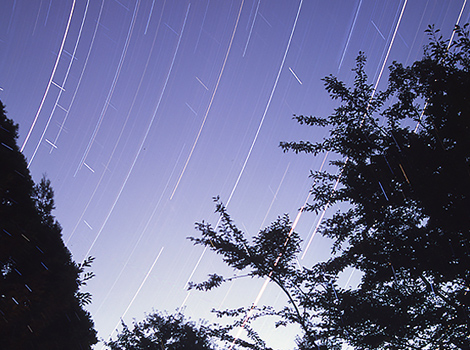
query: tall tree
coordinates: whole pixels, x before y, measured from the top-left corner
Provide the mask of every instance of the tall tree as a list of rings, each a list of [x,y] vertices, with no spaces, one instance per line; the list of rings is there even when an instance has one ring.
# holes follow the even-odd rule
[[[80,288],[91,275],[85,271],[90,262],[89,258],[83,265],[78,265],[73,261],[70,253],[63,243],[60,226],[51,213],[54,208],[53,191],[49,181],[44,178],[36,186],[31,178],[26,162],[16,143],[18,126],[6,116],[4,104],[0,103],[0,180],[0,347],[6,349],[90,349],[97,341],[96,335],[90,315],[82,306],[91,300],[89,294],[80,292]]]
[[[300,324],[304,332],[298,343],[299,349],[312,349],[320,345],[338,349],[344,342],[358,349],[470,349],[470,222],[468,215],[470,204],[470,48],[469,30],[467,26],[455,28],[456,40],[450,44],[431,26],[427,31],[431,39],[422,59],[407,67],[395,62],[390,68],[389,82],[386,91],[378,92],[367,81],[365,56],[361,53],[357,59],[355,83],[350,88],[333,76],[324,78],[325,85],[332,98],[341,102],[332,115],[325,117],[293,116],[300,124],[328,129],[329,135],[320,141],[282,142],[282,150],[316,154],[330,152],[339,156],[330,164],[335,171],[313,171],[312,201],[305,210],[319,212],[328,206],[340,204],[337,211],[320,226],[321,234],[332,239],[332,257],[307,269],[295,268],[292,256],[283,252],[298,250],[298,236],[291,232],[289,221],[282,222],[260,233],[251,244],[232,222],[221,203],[217,207],[222,216],[221,225],[217,230],[204,223],[197,225],[203,236],[192,240],[222,255],[228,265],[239,270],[250,269],[249,275],[270,278],[289,296],[289,303],[284,310],[265,312],[281,317],[280,324],[294,322]],[[361,279],[356,288],[343,288],[338,285],[338,278],[350,268],[360,271]],[[208,281],[194,286],[200,289],[210,289],[227,280],[214,274]],[[274,238],[277,232],[283,232],[284,245]],[[271,237],[266,249],[262,237]]]

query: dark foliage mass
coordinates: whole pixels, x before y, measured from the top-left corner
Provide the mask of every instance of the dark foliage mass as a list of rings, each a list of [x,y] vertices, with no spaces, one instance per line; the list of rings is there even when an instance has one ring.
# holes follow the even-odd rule
[[[278,316],[278,325],[293,323],[300,325],[303,331],[297,341],[299,349],[340,349],[343,343],[358,349],[470,349],[470,221],[468,217],[470,205],[470,45],[468,26],[456,27],[456,39],[449,45],[432,26],[427,31],[431,39],[422,59],[407,67],[395,62],[390,68],[389,82],[385,91],[377,92],[367,81],[365,55],[358,55],[353,86],[349,87],[333,76],[324,78],[326,89],[339,105],[329,117],[293,116],[300,124],[328,129],[330,135],[319,141],[281,142],[282,150],[314,154],[329,152],[337,156],[328,171],[313,172],[312,200],[305,210],[320,213],[327,205],[341,208],[323,222],[319,232],[332,240],[332,255],[329,260],[318,263],[311,268],[298,268],[295,263],[300,239],[285,216],[257,235],[251,243],[233,223],[222,204],[217,200],[217,210],[221,216],[221,225],[215,229],[205,223],[197,224],[201,237],[191,239],[221,255],[225,263],[237,270],[247,271],[251,277],[269,278],[285,292],[290,302],[281,311],[267,307],[256,310],[254,318],[265,315]],[[340,276],[351,269],[358,270],[362,280],[356,288],[342,288],[338,282]],[[208,281],[192,286],[207,291],[229,280],[213,274]],[[243,309],[219,311],[220,315],[244,317],[249,310]]]
[[[4,105],[0,102],[0,274],[0,349],[91,349],[91,345],[97,342],[96,334],[90,314],[83,309],[83,305],[91,301],[90,294],[79,290],[93,274],[85,271],[93,259],[87,259],[82,265],[77,265],[73,260],[61,237],[61,227],[51,214],[54,207],[53,192],[49,180],[43,178],[37,186],[31,178],[26,162],[16,143],[18,127],[6,115]]]
[[[242,322],[236,322],[227,326],[223,326],[216,324],[209,324],[205,321],[194,322],[189,320],[181,313],[170,314],[162,313],[157,311],[147,315],[143,321],[138,322],[134,321],[131,329],[122,321],[122,329],[117,335],[115,340],[110,339],[105,345],[111,350],[195,350],[240,349],[259,349],[261,343],[264,349],[264,341],[260,339],[256,332],[247,327],[249,340],[243,340],[237,339],[229,333],[236,327],[240,326]]]
[[[182,314],[169,315],[156,312],[149,315],[141,322],[134,322],[132,330],[122,322],[123,329],[118,335],[116,340],[108,341],[107,346],[112,350],[159,350],[163,349],[172,350],[212,350],[217,348],[214,343],[213,330],[208,327],[204,324],[199,324],[186,320]]]

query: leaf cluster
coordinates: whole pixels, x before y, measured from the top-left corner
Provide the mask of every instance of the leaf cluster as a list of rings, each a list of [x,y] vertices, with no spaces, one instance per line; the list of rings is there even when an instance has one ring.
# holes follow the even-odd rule
[[[254,237],[252,243],[247,239],[245,234],[235,226],[220,199],[217,196],[214,200],[216,204],[216,211],[220,216],[220,225],[214,229],[210,224],[203,222],[196,224],[196,229],[201,232],[201,237],[188,237],[194,244],[207,246],[222,256],[223,261],[229,266],[238,271],[247,269],[249,277],[260,277],[283,278],[284,275],[295,271],[295,258],[300,250],[300,236],[291,230],[291,223],[287,215],[280,217],[268,227],[261,231]],[[215,274],[210,276],[209,280],[201,284],[192,286],[198,289],[205,290],[220,286],[226,279]]]

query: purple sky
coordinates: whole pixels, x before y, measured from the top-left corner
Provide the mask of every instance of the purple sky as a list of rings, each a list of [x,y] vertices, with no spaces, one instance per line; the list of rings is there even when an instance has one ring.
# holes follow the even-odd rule
[[[107,340],[122,318],[128,323],[155,309],[173,311],[184,304],[187,316],[212,320],[211,308],[248,306],[255,301],[263,281],[241,280],[210,293],[185,291],[187,280],[202,281],[209,272],[232,274],[215,255],[191,244],[185,237],[198,234],[193,224],[202,220],[217,223],[212,197],[219,194],[238,226],[252,235],[285,212],[294,219],[310,189],[309,170],[318,170],[324,158],[281,153],[278,142],[305,139],[320,140],[326,132],[299,125],[291,119],[293,113],[325,115],[334,109],[320,79],[331,73],[349,83],[353,76],[351,70],[359,50],[368,56],[367,70],[371,84],[386,82],[388,65],[394,60],[409,64],[421,57],[427,25],[435,24],[448,39],[455,24],[469,22],[470,6],[463,0],[341,0],[322,1],[300,0],[165,0],[1,0],[0,5],[0,96],[10,116],[20,125],[19,144],[30,163],[30,169],[36,182],[45,172],[54,186],[57,209],[54,213],[63,227],[63,237],[77,262],[89,255],[96,257],[92,270],[97,274],[86,289],[94,295],[90,308],[99,336]],[[328,256],[329,242],[316,235],[299,263],[309,265]],[[262,321],[258,326],[271,337],[278,348],[293,346],[293,333],[281,329],[274,332]],[[306,248],[319,218],[312,213],[303,214],[297,227]],[[278,289],[268,287],[260,302],[282,305],[286,301]]]

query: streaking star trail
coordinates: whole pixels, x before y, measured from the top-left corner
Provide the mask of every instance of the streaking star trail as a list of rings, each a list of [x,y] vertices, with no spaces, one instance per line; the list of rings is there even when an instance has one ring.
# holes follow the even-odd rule
[[[19,144],[36,182],[46,173],[55,191],[56,217],[63,228],[63,238],[77,262],[91,255],[95,258],[92,269],[96,276],[87,286],[94,299],[89,308],[101,339],[108,340],[124,320],[128,325],[154,310],[173,312],[180,307],[191,319],[212,319],[211,309],[268,304],[283,306],[283,300],[269,282],[238,279],[228,288],[206,293],[186,290],[189,282],[205,280],[209,273],[227,270],[220,258],[193,244],[185,238],[196,235],[195,222],[218,223],[212,198],[218,195],[236,222],[248,233],[253,235],[284,213],[289,213],[303,241],[299,262],[305,267],[329,256],[330,242],[316,232],[333,207],[316,214],[300,210],[308,204],[312,184],[308,172],[327,169],[334,155],[309,156],[284,153],[278,146],[281,141],[321,141],[325,131],[298,127],[291,114],[326,116],[337,106],[325,90],[321,78],[333,74],[346,83],[352,83],[355,60],[360,50],[367,56],[366,70],[375,93],[380,90],[387,78],[387,67],[394,61],[409,64],[421,57],[427,39],[424,30],[432,23],[452,42],[454,25],[470,22],[470,10],[466,0],[384,1],[363,0],[339,1],[235,0],[231,1],[79,0],[47,1],[7,0],[0,2],[0,100],[5,104],[9,117],[19,124]],[[270,345],[282,349],[292,349],[295,337],[262,325],[259,334],[269,333]],[[351,274],[345,278],[347,284],[354,284],[359,276]],[[406,164],[400,164],[400,170],[408,182]],[[390,196],[382,183],[383,196]]]

